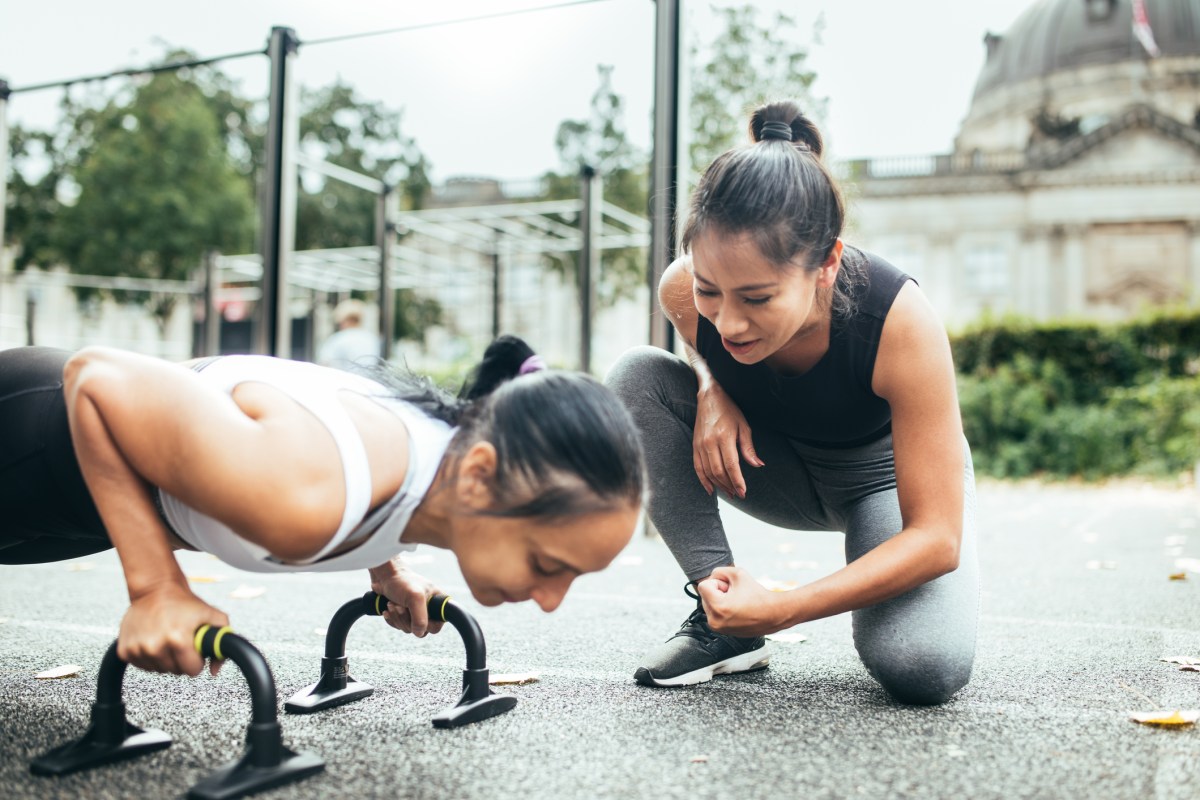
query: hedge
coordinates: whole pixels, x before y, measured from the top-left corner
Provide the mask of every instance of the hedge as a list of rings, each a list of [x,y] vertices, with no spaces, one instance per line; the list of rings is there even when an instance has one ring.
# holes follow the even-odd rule
[[[1200,313],[1173,310],[1119,324],[1084,322],[1037,323],[1017,318],[986,320],[952,337],[964,427],[979,472],[1002,477],[1040,475],[1094,479],[1118,475],[1168,476],[1191,470],[1200,457]]]

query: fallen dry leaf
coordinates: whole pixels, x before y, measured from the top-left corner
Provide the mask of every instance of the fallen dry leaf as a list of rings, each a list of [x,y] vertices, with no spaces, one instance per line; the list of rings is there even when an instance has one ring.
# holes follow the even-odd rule
[[[690,758],[690,763],[707,763],[709,759],[709,755],[697,755]]]
[[[1200,711],[1194,710],[1175,710],[1173,711],[1136,712],[1130,712],[1130,719],[1141,724],[1161,726],[1178,726],[1194,724],[1200,717]]]
[[[1182,572],[1173,573],[1168,576],[1169,580],[1174,581],[1182,581],[1187,579],[1187,575],[1186,570]]]
[[[66,568],[69,571],[76,572],[89,571],[95,569],[96,564],[87,562],[77,563],[68,564]]]
[[[1200,665],[1200,658],[1196,657],[1182,656],[1171,656],[1159,659],[1163,662],[1184,665]]]
[[[770,634],[765,637],[770,640],[783,643],[796,643],[806,641],[808,637],[803,634],[795,632],[779,632],[781,633]]]
[[[1179,667],[1179,670],[1184,671],[1193,671],[1200,672],[1200,665],[1190,664],[1184,664]]]
[[[237,588],[230,592],[230,597],[236,599],[252,599],[263,595],[267,590],[263,587],[255,587],[243,584]]]
[[[57,667],[35,674],[33,678],[41,680],[62,679],[76,676],[81,669],[80,665],[72,664],[68,664]]]
[[[527,673],[491,674],[488,681],[490,685],[522,685],[537,682],[540,678],[539,673],[533,672]]]

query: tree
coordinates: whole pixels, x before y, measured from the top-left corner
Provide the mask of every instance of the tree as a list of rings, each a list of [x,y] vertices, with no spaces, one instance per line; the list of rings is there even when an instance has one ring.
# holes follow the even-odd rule
[[[125,105],[94,85],[81,96],[80,89],[65,92],[61,103],[62,123],[49,131],[27,130],[16,126],[10,133],[10,164],[12,172],[9,187],[10,211],[7,218],[6,242],[17,246],[15,268],[19,271],[32,264],[50,266],[65,261],[58,217],[79,193],[78,169],[104,143],[96,138],[112,114],[112,107]],[[250,188],[262,160],[263,125],[253,118],[254,103],[239,96],[236,85],[213,65],[182,68],[175,73],[181,81],[194,84],[209,105],[221,131],[230,160]],[[194,60],[196,55],[186,50],[171,50],[163,55],[160,64]],[[117,97],[132,98],[139,83],[125,82],[117,91]]]
[[[300,148],[307,155],[397,186],[403,209],[421,208],[430,187],[427,161],[412,138],[404,135],[401,129],[401,113],[387,109],[382,103],[364,101],[357,97],[353,89],[340,81],[327,88],[303,91],[300,125]],[[300,250],[368,245],[375,242],[376,197],[363,189],[330,179],[314,182],[302,180],[297,205],[296,248]]]
[[[300,148],[310,158],[318,159],[380,180],[396,188],[403,210],[419,209],[423,205],[431,187],[427,162],[413,138],[404,135],[401,125],[403,113],[357,97],[353,88],[339,81],[331,86],[301,93]],[[377,195],[333,179],[308,182],[302,174],[297,205],[296,250],[365,246],[376,243]],[[437,301],[420,295],[411,289],[398,289],[394,299],[394,338],[420,339],[427,328],[441,323],[444,311]]]
[[[10,154],[11,174],[8,187],[8,199],[11,206],[7,209],[5,243],[17,246],[14,266],[19,272],[31,264],[50,264],[60,259],[52,232],[60,206],[56,190],[63,177],[65,167],[56,150],[53,134],[27,130],[16,125],[10,133]]]
[[[813,96],[811,87],[817,75],[806,67],[808,52],[799,41],[796,21],[780,12],[769,25],[760,27],[757,22],[757,9],[751,5],[715,9],[723,24],[723,29],[707,45],[694,40],[690,48],[692,68],[691,75],[690,126],[692,137],[689,149],[690,166],[697,177],[721,153],[747,141],[746,122],[750,110],[766,101],[781,99],[796,100],[810,117],[818,119],[824,116],[826,102]]]
[[[393,335],[395,339],[422,340],[426,330],[444,323],[444,308],[437,299],[423,296],[410,286],[395,290]]]
[[[601,181],[604,200],[639,215],[646,214],[648,195],[648,168],[646,155],[629,143],[625,130],[623,116],[624,101],[612,88],[612,66],[598,64],[599,84],[591,99],[589,119],[583,120],[566,120],[560,123],[556,137],[556,145],[562,165],[562,173],[546,173],[547,195],[551,200],[580,197],[580,170],[585,164],[595,168]],[[637,247],[602,252],[600,275],[597,280],[597,302],[602,306],[609,305],[620,297],[629,295],[644,282],[645,253]],[[552,268],[569,275],[575,275],[575,260],[553,256],[548,259]]]
[[[72,176],[79,193],[75,203],[62,209],[54,229],[58,249],[72,269],[87,274],[181,280],[191,277],[207,249],[240,252],[250,248],[255,215],[250,184],[227,154],[224,121],[217,118],[209,98],[189,76],[174,71],[134,81],[128,98],[120,96],[101,108],[77,113],[74,126],[82,159]],[[172,293],[152,293],[142,298],[163,329],[179,297]]]

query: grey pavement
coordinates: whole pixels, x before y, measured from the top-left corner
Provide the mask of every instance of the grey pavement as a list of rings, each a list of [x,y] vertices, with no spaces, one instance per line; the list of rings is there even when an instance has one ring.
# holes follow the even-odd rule
[[[413,567],[439,581],[482,624],[492,672],[538,672],[538,683],[497,688],[520,698],[513,712],[460,729],[434,730],[429,719],[457,699],[464,649],[453,629],[420,641],[390,629],[376,618],[361,619],[349,636],[350,671],[377,688],[374,697],[314,716],[281,715],[286,743],[325,758],[324,774],[259,796],[273,798],[425,798],[447,800],[618,798],[1194,798],[1200,795],[1200,729],[1155,729],[1129,721],[1128,712],[1163,708],[1200,709],[1200,675],[1158,660],[1169,655],[1200,656],[1200,573],[1169,581],[1178,558],[1200,558],[1200,493],[1126,483],[1105,489],[984,483],[979,492],[983,594],[978,656],[971,684],[942,708],[906,707],[892,702],[865,672],[853,649],[848,615],[799,626],[807,641],[776,644],[770,669],[685,689],[655,690],[636,686],[631,677],[639,656],[669,634],[691,610],[677,569],[661,541],[638,537],[607,572],[580,579],[560,610],[547,616],[530,604],[487,610],[470,602],[450,555],[423,549]],[[114,636],[126,601],[118,563],[111,553],[72,562],[0,570],[0,798],[180,798],[194,782],[240,755],[250,707],[244,681],[232,664],[215,678],[185,679],[129,671],[124,695],[131,722],[171,733],[171,748],[135,761],[53,780],[29,774],[28,759],[84,732],[100,657]],[[261,576],[237,572],[202,554],[181,554],[188,575],[222,580],[193,585],[200,595],[231,614],[236,629],[259,647],[272,664],[281,699],[317,678],[324,628],[335,609],[367,588],[364,574]],[[839,534],[781,532],[729,511],[731,535],[740,564],[762,578],[807,581],[842,564]],[[33,673],[67,663],[82,665],[78,678],[34,681]],[[234,599],[230,594],[242,586],[266,589],[258,598]]]

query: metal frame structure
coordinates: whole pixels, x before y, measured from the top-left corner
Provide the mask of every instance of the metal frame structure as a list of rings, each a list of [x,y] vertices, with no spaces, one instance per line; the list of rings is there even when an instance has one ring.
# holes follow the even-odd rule
[[[381,297],[386,297],[390,278],[403,287],[404,266],[418,259],[395,234],[406,229],[492,258],[494,324],[499,316],[499,272],[504,254],[584,252],[590,263],[594,256],[584,245],[581,232],[564,220],[584,213],[583,199],[460,209],[439,209],[396,216],[396,230],[389,230],[389,190],[382,191],[378,217],[382,234],[377,247],[293,254],[297,155],[297,125],[291,69],[300,41],[292,28],[274,27],[265,52],[271,64],[265,188],[260,197],[261,256],[233,256],[220,259],[222,280],[260,282],[256,343],[258,352],[286,355],[289,350],[288,291],[296,285],[319,289],[334,284],[381,290]],[[671,328],[657,311],[653,289],[675,253],[679,183],[680,140],[680,0],[655,0],[656,10],[654,147],[651,168],[651,222],[604,203],[596,235],[587,239],[597,249],[649,245],[648,281],[651,287],[651,343],[668,348],[672,346]],[[70,85],[71,80],[14,88],[0,78],[0,259],[4,252],[4,210],[7,199],[7,104],[12,93]],[[147,74],[265,53],[253,51],[188,62],[120,71],[112,75]],[[580,272],[590,292],[591,276],[581,263]],[[422,253],[419,262],[428,266],[433,256]],[[589,213],[589,221],[580,227],[592,227],[596,217]],[[389,306],[381,317],[387,325],[391,312]],[[371,263],[368,288],[365,264]],[[384,270],[379,265],[390,262],[393,268]],[[110,75],[75,80],[94,80]]]
[[[419,277],[432,269],[443,272],[446,279],[476,282],[478,275],[463,274],[463,263],[421,246],[420,239],[471,252],[483,260],[515,254],[567,254],[582,250],[584,233],[567,220],[578,220],[585,204],[581,198],[552,201],[432,209],[394,214],[396,239],[391,246],[391,286],[397,288],[420,286]],[[288,267],[289,286],[324,292],[373,291],[379,290],[380,247],[369,246],[293,252]],[[649,246],[652,223],[610,203],[600,202],[600,223],[594,237],[596,250]],[[262,257],[256,254],[219,256],[218,279],[222,285],[252,283],[262,280]]]

